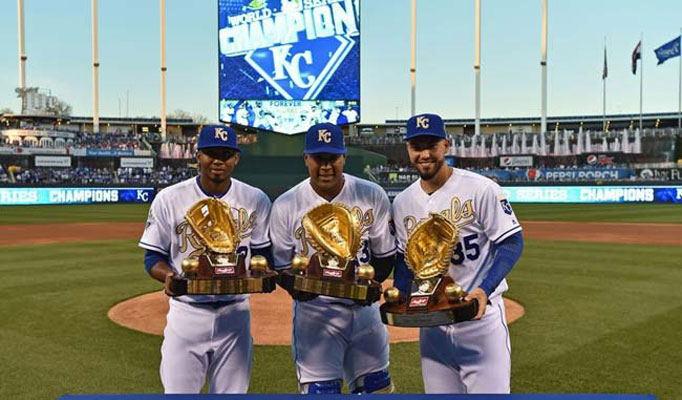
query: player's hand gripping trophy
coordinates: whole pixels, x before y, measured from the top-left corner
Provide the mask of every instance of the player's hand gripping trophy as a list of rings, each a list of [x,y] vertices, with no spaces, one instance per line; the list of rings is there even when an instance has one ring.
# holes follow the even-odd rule
[[[250,269],[246,270],[244,254],[240,254],[237,250],[240,243],[240,236],[228,204],[221,200],[211,197],[199,201],[190,208],[185,217],[195,235],[204,247],[203,252],[197,256],[191,256],[182,261],[182,274],[171,282],[171,288],[175,296],[187,294],[238,294],[271,292],[275,289],[277,276],[275,272],[268,270],[268,263],[264,256],[253,256],[250,260]]]
[[[410,293],[401,293],[395,286],[384,291],[385,303],[379,308],[384,324],[407,327],[421,327],[443,325],[469,320],[477,315],[478,305],[477,300],[465,301],[466,292],[447,274],[454,247],[458,240],[458,231],[456,226],[448,219],[438,214],[432,214],[429,218],[421,222],[414,230],[408,239],[405,251],[405,262],[414,275]]]
[[[368,264],[358,265],[356,257],[361,245],[361,237],[360,222],[347,206],[339,203],[325,203],[310,210],[301,220],[307,238],[316,251],[309,259],[303,255],[297,254],[292,258],[292,270],[284,271],[280,277],[280,283],[290,293],[300,292],[354,300],[358,304],[369,305],[378,300],[381,293],[381,285],[374,280],[374,268]]]

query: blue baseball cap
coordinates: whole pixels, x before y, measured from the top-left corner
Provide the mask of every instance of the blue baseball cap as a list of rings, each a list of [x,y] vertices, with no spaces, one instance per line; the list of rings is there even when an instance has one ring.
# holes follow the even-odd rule
[[[441,117],[435,114],[430,114],[426,113],[413,116],[407,121],[406,130],[406,135],[403,139],[407,141],[416,137],[423,136],[432,136],[445,139],[446,135],[444,123]]]
[[[229,148],[240,152],[240,150],[237,144],[237,136],[235,131],[231,127],[224,125],[209,125],[203,127],[199,135],[197,147],[198,151],[199,149],[220,147]]]
[[[311,154],[326,153],[337,154],[346,154],[346,150],[344,142],[343,132],[337,125],[330,123],[322,123],[311,126],[308,130],[305,137],[305,145],[304,154]]]

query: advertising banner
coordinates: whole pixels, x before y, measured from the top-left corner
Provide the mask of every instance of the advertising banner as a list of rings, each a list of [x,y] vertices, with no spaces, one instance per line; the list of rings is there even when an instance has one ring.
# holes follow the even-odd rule
[[[553,186],[528,186],[524,187],[508,186],[502,188],[509,202],[514,203],[673,203],[682,204],[682,186]]]
[[[578,155],[578,161],[579,165],[596,167],[603,166],[611,166],[615,164],[621,164],[626,162],[625,155],[621,152],[592,152],[590,153],[583,153]]]
[[[120,167],[125,168],[153,168],[153,158],[136,158],[122,157],[120,160]]]
[[[67,156],[35,156],[35,167],[71,167],[71,157]]]
[[[575,181],[596,181],[603,180],[607,181],[616,180],[629,179],[632,175],[632,170],[625,168],[595,168],[591,169],[587,168],[569,168],[565,169],[531,169],[519,172],[527,175],[528,180],[535,181],[539,180],[548,181],[560,181],[564,182]]]
[[[526,156],[499,156],[499,167],[533,167],[533,155],[528,155]]]
[[[0,206],[9,205],[39,205],[62,204],[117,203],[148,203],[152,201],[155,195],[155,189],[150,187],[136,188],[110,188],[95,187],[91,188],[0,188]]]
[[[635,172],[636,176],[640,178],[645,180],[664,181],[682,181],[682,168],[648,168],[646,169],[636,169]]]
[[[85,155],[88,156],[112,157],[127,156],[134,156],[134,150],[130,149],[130,150],[124,149],[126,150],[120,149],[107,149],[91,148],[87,148]]]

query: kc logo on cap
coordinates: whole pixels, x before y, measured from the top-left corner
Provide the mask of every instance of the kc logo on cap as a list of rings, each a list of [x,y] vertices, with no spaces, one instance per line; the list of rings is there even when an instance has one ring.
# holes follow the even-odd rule
[[[406,128],[406,135],[403,140],[409,140],[416,137],[423,136],[431,136],[441,138],[446,138],[445,126],[441,117],[435,114],[420,114],[412,117],[407,121]]]
[[[429,118],[426,116],[417,116],[416,119],[416,126],[420,128],[427,129],[429,128]]]
[[[346,154],[346,150],[344,142],[344,136],[342,130],[337,125],[330,123],[321,123],[311,126],[308,130],[305,137],[305,143],[304,154],[311,154],[327,153],[331,154]]]
[[[331,133],[329,130],[325,129],[319,129],[318,132],[318,142],[330,143],[331,141]]]
[[[237,141],[237,134],[231,127],[223,125],[209,125],[202,128],[199,135],[197,149],[202,150],[200,149],[215,147],[224,147],[234,149],[232,150],[240,151]]]
[[[217,139],[219,139],[223,141],[227,141],[228,139],[228,132],[224,130],[224,129],[220,127],[216,127],[215,130],[215,134],[214,138]]]

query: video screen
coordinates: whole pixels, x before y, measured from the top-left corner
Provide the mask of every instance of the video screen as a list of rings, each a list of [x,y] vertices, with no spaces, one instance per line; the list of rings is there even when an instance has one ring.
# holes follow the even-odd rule
[[[301,133],[317,122],[329,122],[341,125],[360,122],[360,0],[219,0],[219,113],[221,121],[288,134]]]

